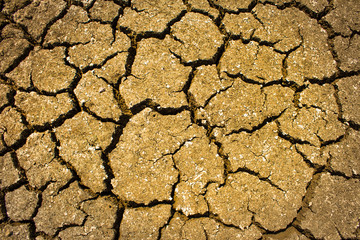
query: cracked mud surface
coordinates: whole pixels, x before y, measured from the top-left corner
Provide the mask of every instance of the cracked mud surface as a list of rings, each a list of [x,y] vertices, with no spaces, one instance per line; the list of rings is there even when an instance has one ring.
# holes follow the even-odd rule
[[[155,1],[131,0],[0,0],[0,239],[221,239],[360,239],[360,18],[360,2],[356,0],[161,0]]]

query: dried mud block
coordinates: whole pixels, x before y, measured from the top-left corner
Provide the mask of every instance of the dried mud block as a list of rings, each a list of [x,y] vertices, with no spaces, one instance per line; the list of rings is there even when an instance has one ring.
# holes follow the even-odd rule
[[[12,71],[6,76],[13,79],[16,85],[23,88],[29,88],[31,85],[31,83],[40,90],[51,92],[56,92],[63,89],[67,88],[70,84],[75,76],[76,70],[66,65],[64,60],[65,56],[65,47],[57,47],[53,49],[44,49],[36,48],[30,53],[28,57],[24,60]]]
[[[296,224],[306,231],[310,231],[314,236],[315,238],[328,240],[353,239],[359,238],[359,234],[358,230],[360,209],[359,199],[360,191],[360,183],[358,179],[347,179],[336,176],[331,176],[329,173],[322,174],[314,189],[312,197],[307,208],[303,208],[300,212]]]
[[[338,120],[338,115],[332,112],[325,112],[318,108],[305,108],[296,109],[292,107],[286,110],[285,112],[279,119],[280,128],[283,135],[292,137],[305,143],[308,143],[313,145],[319,147],[322,143],[334,140],[345,134],[346,125],[342,123]]]
[[[344,38],[340,36],[335,37],[334,44],[334,48],[336,52],[340,62],[340,69],[344,71],[356,71],[360,70],[360,51],[359,47],[360,43],[360,36],[355,34],[353,37],[348,38]]]
[[[264,5],[258,4],[253,10],[253,14],[263,23],[255,31],[254,36],[260,38],[260,40],[269,42],[273,43],[275,48],[281,51],[286,52],[302,44],[302,31],[304,31],[306,27],[317,27],[317,24],[315,20],[311,20],[306,14],[294,8],[289,8],[282,10],[279,9],[275,6],[268,5]],[[302,25],[304,21],[308,22],[306,26]],[[320,25],[318,28],[320,29]]]
[[[239,227],[244,230],[248,228],[252,225],[252,218],[254,217],[256,222],[260,223],[263,227],[271,231],[275,231],[285,228],[294,218],[297,214],[297,209],[294,205],[301,206],[301,196],[297,204],[292,203],[293,199],[288,199],[286,192],[279,189],[253,175],[243,172],[237,172],[239,173],[229,174],[224,187],[217,184],[210,184],[206,196],[207,202],[208,200],[210,212],[217,215],[221,222]]]
[[[240,79],[236,79],[232,87],[225,91],[221,92],[211,99],[208,105],[204,108],[199,109],[197,113],[198,118],[209,122],[213,126],[222,127],[225,134],[242,129],[246,129],[250,130],[262,123],[267,119],[277,116],[292,104],[293,95],[293,91],[288,88],[282,87],[277,85],[273,85],[262,89],[260,85],[244,83]]]
[[[300,93],[300,97],[299,99],[300,103],[300,107],[304,106],[308,107],[312,107],[319,108],[323,111],[327,112],[329,111],[334,113],[338,113],[339,112],[338,107],[335,96],[335,90],[333,86],[329,84],[320,85],[314,84],[310,84],[305,90]]]
[[[173,186],[178,180],[178,172],[174,166],[172,155],[185,143],[192,140],[195,136],[202,135],[204,130],[191,124],[189,113],[183,112],[176,115],[163,116],[148,108],[147,108],[132,118],[125,128],[117,146],[109,155],[110,165],[114,173],[114,177],[111,182],[113,187],[113,192],[123,200],[147,204],[154,201],[172,200],[171,194]]]
[[[240,1],[234,0],[213,0],[213,3],[218,6],[228,11],[238,12],[240,9],[248,9],[249,5],[254,1],[250,0],[244,0]]]
[[[45,132],[43,133],[32,133],[27,139],[25,144],[21,148],[17,150],[17,155],[20,166],[26,171],[26,175],[30,185],[38,189],[44,186],[51,181],[51,182],[59,188],[66,184],[70,180],[72,176],[70,170],[66,168],[66,166],[59,163],[57,159],[55,159],[55,150],[56,144],[52,140],[49,132]]]
[[[35,92],[25,93],[27,92],[18,92],[15,97],[15,105],[19,107],[24,113],[27,121],[32,125],[43,125],[52,123],[60,117],[66,115],[69,111],[73,109],[73,105],[68,93],[57,94],[56,96],[49,96],[41,95]]]
[[[41,37],[45,29],[51,21],[52,21],[62,13],[66,7],[66,2],[61,0],[34,0],[33,2],[24,8],[18,11],[13,15],[15,22],[19,23],[25,26],[27,30],[36,40],[40,40]]]
[[[3,39],[0,43],[0,72],[4,72],[7,70],[19,59],[31,48],[30,44],[27,40],[23,39],[11,38],[6,38],[8,39]]]
[[[49,29],[45,37],[44,42],[45,45],[57,43],[66,42],[71,44],[80,43],[86,43],[90,41],[92,37],[96,34],[96,29],[92,26],[99,26],[99,24],[92,23],[84,24],[90,20],[88,16],[86,11],[80,7],[72,5],[68,10],[64,17],[55,22]]]
[[[6,105],[9,103],[8,97],[11,92],[11,90],[10,86],[9,86],[5,84],[0,83],[0,109],[1,109]]]
[[[166,226],[164,226],[161,230],[161,240],[176,240],[181,239],[181,230],[185,223],[188,219],[187,217],[183,215],[178,212],[175,212]]]
[[[254,36],[263,41],[274,43],[274,48],[284,52],[295,49],[289,56],[286,61],[287,66],[285,75],[286,79],[301,84],[307,79],[321,79],[332,76],[336,71],[336,63],[332,56],[327,40],[328,37],[326,31],[317,23],[315,19],[311,19],[303,12],[294,8],[289,8],[282,10],[278,9],[274,6],[264,5],[259,5],[254,8],[254,13],[263,23],[262,27],[254,31]]]
[[[308,79],[317,79],[322,80],[331,77],[336,71],[336,63],[332,56],[328,45],[326,42],[325,30],[323,33],[322,31],[322,36],[319,35],[315,37],[316,31],[311,32],[312,38],[317,40],[312,42],[310,41],[306,41],[296,50],[290,54],[287,60],[287,75],[286,79],[301,84]]]
[[[186,215],[203,214],[209,210],[203,195],[205,194],[207,185],[211,182],[224,183],[224,163],[222,158],[217,153],[217,147],[214,143],[210,143],[204,132],[203,134],[202,134],[196,134],[197,138],[190,141],[187,141],[173,157],[175,164],[180,173],[180,183],[176,186],[174,200],[175,200],[174,207],[176,210],[180,210]]]
[[[102,0],[97,0],[99,1],[96,1],[89,11],[91,19],[100,20],[106,22],[112,22],[118,14],[120,7],[120,6],[114,3],[114,2]]]
[[[252,133],[242,132],[217,139],[223,144],[223,152],[227,155],[230,166],[230,171],[235,172],[245,168],[258,174],[262,178],[270,180],[274,184],[288,193],[296,195],[298,203],[301,202],[302,193],[304,193],[307,182],[310,180],[312,172],[307,166],[300,155],[296,151],[291,143],[279,137],[276,124],[271,122],[262,128]]]
[[[223,43],[223,36],[220,32],[218,28],[212,21],[210,18],[199,13],[187,13],[180,21],[174,24],[171,28],[171,35],[175,37],[181,43],[180,47],[176,46],[170,48],[171,51],[180,56],[183,61],[188,62],[193,62],[197,60],[205,60],[212,59],[215,55],[220,47]]]
[[[10,153],[8,153],[3,156],[0,156],[0,188],[3,189],[9,187],[14,184],[18,182],[20,179],[20,175],[19,177],[20,172],[16,169],[13,163],[12,157],[11,157]]]
[[[29,220],[32,216],[34,213],[38,201],[38,197],[36,192],[30,191],[24,186],[21,187],[11,192],[6,193],[5,197],[5,201],[6,209],[8,215],[12,220],[17,221]]]
[[[198,67],[193,78],[190,86],[189,91],[192,95],[199,106],[204,107],[211,98],[213,96],[221,91],[223,91],[232,85],[233,80],[229,78],[220,78],[215,65],[211,65],[207,66],[202,66]]]
[[[12,224],[7,223],[4,223],[0,224],[0,238],[4,240],[30,240],[30,224],[26,223],[10,223]]]
[[[171,215],[171,205],[167,205],[161,204],[153,207],[127,208],[124,212],[122,222],[120,228],[120,238],[125,240],[126,239],[142,239],[147,240],[158,239],[159,229],[164,226],[167,222]]]
[[[263,46],[259,45],[257,42],[251,41],[245,45],[240,39],[236,41],[230,41],[229,45],[222,57],[220,61],[220,68],[221,76],[225,77],[227,73],[234,75],[241,75],[249,79],[262,83],[267,83],[273,81],[282,79],[282,63],[284,56],[274,51],[273,47]]]
[[[249,13],[230,14],[226,13],[224,18],[222,22],[223,22],[224,25],[227,32],[229,32],[233,35],[239,35],[243,38],[246,39],[250,39],[253,35],[256,30],[257,29],[261,27],[261,23],[257,20],[256,19],[253,14]]]
[[[151,38],[142,40],[139,44],[134,62],[132,68],[132,76],[128,77],[120,86],[120,93],[124,98],[129,107],[131,107],[149,98],[163,107],[180,107],[187,104],[185,94],[181,91],[186,83],[192,67],[186,67],[180,64],[180,61],[168,50],[173,46],[178,46],[178,43],[168,37],[163,40]]]
[[[181,0],[163,0],[157,1],[157,5],[150,2],[141,0],[134,0],[130,2],[132,4],[131,8],[125,8],[123,13],[120,17],[118,21],[118,27],[123,27],[128,28],[137,33],[150,32],[163,32],[166,28],[169,22],[170,22],[181,14],[185,12],[186,7]]]
[[[86,213],[79,208],[82,202],[92,197],[90,194],[80,188],[77,182],[72,183],[65,189],[60,192],[55,191],[51,183],[44,191],[42,196],[43,198],[42,203],[34,220],[36,227],[37,231],[42,231],[51,236],[55,234],[58,229],[65,226],[74,225],[81,225],[87,217]]]
[[[105,185],[104,181],[107,177],[101,156],[106,147],[109,145],[112,139],[112,135],[115,129],[115,124],[108,122],[103,122],[99,121],[90,115],[84,112],[80,112],[72,118],[65,121],[63,125],[56,129],[56,135],[60,141],[59,154],[65,161],[70,163],[75,169],[83,184],[89,187],[93,192],[100,192],[105,189]]]
[[[112,33],[112,29],[110,25],[104,25],[96,22],[90,27],[95,27],[95,31],[97,31],[95,37],[91,38],[90,42],[85,44],[81,44],[70,47],[69,52],[69,62],[83,69],[86,67],[90,67],[104,63],[108,59],[115,56],[119,53],[127,51],[130,46],[130,41],[128,37],[124,34],[120,32],[116,32],[115,39]]]
[[[185,181],[186,182],[181,182],[176,185],[174,200],[175,201],[173,206],[175,210],[180,211],[187,216],[189,216],[199,214],[204,214],[208,212],[208,207],[205,198],[201,193],[197,193],[196,191],[193,191],[191,183],[189,183]]]
[[[328,14],[323,18],[331,25],[335,32],[341,33],[342,35],[349,36],[351,35],[352,31],[360,31],[360,18],[359,14],[360,8],[359,2],[356,0],[334,0],[334,9]]]
[[[275,231],[284,228],[293,220],[302,204],[302,198],[305,193],[307,184],[311,179],[313,171],[306,164],[291,143],[279,137],[277,131],[277,127],[275,123],[269,123],[259,130],[252,133],[242,132],[219,138],[218,141],[222,143],[223,152],[228,158],[228,162],[230,172],[239,172],[229,175],[224,186],[220,187],[216,184],[212,185],[206,194],[206,198],[209,203],[210,211],[218,215],[223,222],[227,224],[232,224],[243,229],[247,228],[251,224],[251,220],[254,214],[256,221],[268,230]]]
[[[356,124],[360,124],[360,95],[359,91],[360,87],[360,77],[358,76],[352,76],[354,77],[349,77],[340,79],[336,84],[338,86],[339,92],[340,93],[338,93],[343,113],[342,116],[345,120],[355,122]]]
[[[27,129],[25,125],[23,124],[22,120],[21,115],[18,111],[11,107],[7,107],[1,112],[0,117],[0,151],[4,149],[6,143],[6,146],[10,146],[16,143],[21,137],[22,132]]]
[[[88,200],[81,203],[80,209],[87,214],[86,222],[85,222],[84,226],[76,226],[67,228],[59,233],[60,239],[75,239],[79,240],[94,239],[113,239],[115,235],[115,231],[113,228],[114,223],[116,220],[116,216],[117,206],[112,198],[108,197],[100,197],[94,200]]]
[[[20,39],[25,39],[25,34],[18,25],[11,23],[2,28],[1,33],[1,37],[5,39],[11,38]]]
[[[350,132],[338,143],[333,144],[326,147],[324,151],[328,152],[330,156],[330,165],[333,170],[341,172],[345,174],[346,176],[351,177],[355,175],[360,175],[360,151],[359,147],[360,143],[360,136],[359,132],[354,130],[350,130]]]
[[[123,113],[119,107],[119,103],[116,101],[113,88],[101,79],[95,76],[92,72],[87,72],[82,78],[74,91],[81,105],[82,105],[89,109],[90,111],[103,118],[110,118],[116,120],[118,120]]]
[[[300,144],[296,144],[296,148],[298,152],[304,156],[305,156],[305,158],[315,165],[321,166],[325,166],[330,156],[329,157],[328,151],[324,151],[324,149],[319,146],[316,146],[308,144],[302,144],[298,143]]]

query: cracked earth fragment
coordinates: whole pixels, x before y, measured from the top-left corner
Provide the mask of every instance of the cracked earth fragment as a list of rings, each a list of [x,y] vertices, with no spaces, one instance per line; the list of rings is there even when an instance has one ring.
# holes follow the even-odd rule
[[[61,239],[113,239],[115,232],[113,228],[113,225],[116,219],[115,219],[117,208],[116,201],[109,197],[100,197],[94,200],[86,200],[80,203],[80,210],[86,214],[86,221],[83,226],[74,226],[67,228],[59,233],[60,240]]]
[[[357,230],[359,224],[358,219],[360,209],[356,201],[356,200],[359,195],[359,179],[351,179],[347,180],[341,177],[336,176],[332,176],[329,174],[321,174],[318,185],[314,188],[314,196],[309,200],[308,207],[301,210],[298,224],[304,229],[310,230],[316,238],[329,239],[357,238],[360,236]],[[348,208],[350,204],[351,211],[344,211],[344,208]]]
[[[15,167],[12,160],[10,153],[8,153],[3,156],[1,156],[0,167],[0,177],[1,175],[0,182],[0,188],[3,189],[9,187],[14,184],[18,182],[20,179],[20,172]]]
[[[343,117],[348,121],[352,121],[356,123],[356,124],[360,124],[360,114],[358,110],[359,106],[359,100],[358,102],[359,96],[360,80],[359,76],[355,76],[351,77],[345,78],[339,80],[336,85],[338,86],[339,90],[339,98],[341,105],[341,106],[343,113]]]
[[[17,86],[27,89],[33,85],[40,90],[51,92],[55,92],[59,91],[68,87],[72,80],[75,76],[75,70],[65,64],[64,60],[65,56],[65,47],[57,47],[49,50],[45,49],[35,48],[24,61],[23,61],[11,72],[6,76],[13,80]]]
[[[26,127],[23,123],[23,120],[21,114],[15,109],[11,107],[7,107],[1,112],[0,117],[0,151],[4,149],[6,145],[7,146],[10,146],[18,141],[21,137],[22,132],[26,129]]]
[[[171,156],[184,144],[192,139],[203,131],[197,127],[191,125],[189,113],[183,112],[174,116],[163,116],[147,107],[145,110],[133,117],[126,127],[115,150],[109,154],[110,164],[115,178],[111,180],[114,193],[124,200],[139,203],[149,204],[150,202],[157,201],[172,200],[171,194],[173,186],[178,180],[178,171]],[[130,183],[128,179],[133,179]]]
[[[360,18],[358,12],[360,11],[360,7],[357,0],[347,0],[349,1],[341,0],[334,0],[334,10],[329,13],[324,19],[329,22],[332,27],[333,27],[334,31],[340,33],[345,36],[351,35],[352,31],[360,31]]]
[[[43,33],[48,24],[64,10],[66,6],[66,2],[61,0],[60,1],[54,0],[35,0],[29,5],[22,9],[18,11],[13,15],[15,21],[25,26],[27,30],[36,40],[40,40]]]
[[[53,141],[49,132],[43,133],[33,133],[28,137],[26,142],[23,147],[17,150],[17,156],[20,166],[26,171],[26,175],[30,185],[33,187],[40,189],[41,188],[50,182],[53,182],[53,186],[57,185],[59,188],[64,185],[70,180],[72,176],[70,171],[62,164],[57,160],[55,154],[55,149],[56,145]]]
[[[221,72],[230,74],[235,76],[240,74],[247,78],[258,82],[265,83],[281,79],[282,75],[282,63],[284,56],[276,52],[270,47],[265,46],[261,46],[256,42],[252,41],[247,44],[245,44],[238,40],[239,41],[230,41],[229,46],[220,61],[220,70]],[[234,55],[238,55],[240,58],[233,58]]]
[[[121,224],[120,231],[121,235],[120,236],[121,239],[149,239],[149,240],[158,238],[159,230],[161,227],[165,225],[170,216],[171,205],[165,204],[167,205],[162,204],[149,208],[136,208],[126,209],[123,216],[123,223]]]
[[[277,230],[288,225],[296,214],[296,210],[301,206],[301,201],[307,185],[311,178],[312,170],[308,168],[294,148],[291,143],[279,137],[277,133],[277,128],[275,123],[269,123],[264,127],[252,133],[243,132],[217,139],[222,143],[223,149],[223,153],[228,156],[229,166],[229,172],[239,172],[230,175],[226,181],[226,185],[222,187],[213,185],[211,189],[207,194],[207,199],[209,199],[210,209],[214,208],[214,210],[226,223],[241,227],[243,229],[250,225],[252,214],[255,214],[255,220],[261,223],[266,229]],[[235,194],[242,199],[241,203],[231,202],[223,202],[219,196],[223,194]],[[235,206],[236,212],[229,211],[229,206]],[[268,216],[272,216],[277,219],[276,222],[271,220]],[[261,203],[269,203],[272,208],[263,205]],[[273,206],[272,201],[276,201],[278,205]],[[290,183],[288,179],[294,179]],[[265,191],[267,194],[262,195]]]
[[[90,115],[84,112],[80,112],[72,118],[65,121],[63,125],[56,129],[56,135],[60,142],[59,154],[65,161],[70,163],[76,170],[84,184],[90,188],[95,192],[100,192],[104,190],[105,186],[104,181],[107,177],[103,164],[102,156],[102,151],[110,144],[113,132],[115,127],[113,123],[99,121]]]
[[[25,117],[29,124],[34,125],[43,125],[47,123],[52,123],[61,116],[66,115],[73,107],[72,102],[67,93],[58,94],[55,96],[47,96],[38,94],[35,92],[26,93],[24,92],[19,92],[15,97],[15,104],[25,113]]]
[[[41,206],[35,218],[34,219],[37,229],[46,233],[50,235],[55,235],[58,228],[74,225],[81,225],[87,217],[87,215],[85,211],[79,208],[81,203],[85,200],[90,198],[92,196],[85,191],[81,189],[77,183],[72,183],[69,187],[59,192],[54,189],[51,183],[43,193],[43,201]]]
[[[181,0],[162,0],[155,3],[149,1],[135,0],[131,2],[131,8],[125,8],[122,17],[121,15],[118,22],[118,26],[128,28],[133,31],[137,33],[156,32],[163,32],[167,26],[169,22],[179,16],[180,14],[185,13],[186,6],[182,2]]]
[[[180,21],[174,24],[171,28],[171,33],[174,38],[181,42],[181,47],[175,46],[170,48],[173,52],[180,56],[183,61],[188,62],[193,62],[197,60],[204,60],[211,59],[216,53],[218,49],[223,43],[223,37],[219,30],[210,18],[198,13],[187,13]],[[196,33],[197,37],[194,37]]]
[[[232,87],[225,91],[221,92],[211,99],[206,107],[198,111],[198,115],[199,119],[203,119],[209,122],[211,126],[224,128],[224,134],[243,129],[251,130],[253,128],[261,124],[268,119],[278,116],[292,104],[293,92],[290,88],[286,88],[275,85],[263,88],[259,85],[253,84],[248,84],[237,78],[232,86]]]
[[[344,38],[340,36],[335,37],[334,44],[334,49],[336,52],[339,58],[340,62],[340,69],[344,71],[356,71],[360,70],[360,60],[359,62],[360,55],[360,51],[358,47],[360,44],[360,35],[356,35],[350,38]]]
[[[120,94],[124,97],[127,104],[131,107],[147,99],[147,98],[151,99],[162,107],[169,107],[176,108],[186,104],[186,95],[181,91],[187,81],[191,68],[181,65],[179,60],[170,52],[169,48],[180,45],[169,37],[167,37],[163,40],[155,39],[153,38],[140,41],[132,68],[132,76],[129,76],[120,86]]]
[[[118,120],[122,114],[122,112],[116,100],[115,99],[113,90],[111,86],[101,79],[95,76],[92,72],[87,72],[82,78],[78,84],[74,91],[81,105],[89,109],[90,111],[103,118],[109,118],[113,119]]]
[[[35,210],[36,204],[37,206],[38,197],[36,193],[36,192],[31,191],[27,190],[25,186],[20,187],[20,188],[6,194],[5,199],[5,203],[7,211],[8,216],[13,220],[16,221],[29,220],[33,214]]]

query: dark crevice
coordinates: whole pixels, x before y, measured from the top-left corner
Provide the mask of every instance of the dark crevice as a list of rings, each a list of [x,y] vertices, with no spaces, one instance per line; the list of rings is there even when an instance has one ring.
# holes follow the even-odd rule
[[[61,19],[67,14],[68,10],[70,7],[70,6],[67,2],[67,5],[65,9],[61,11],[61,13],[46,24],[46,26],[42,33],[40,37],[40,45],[43,45],[45,38],[47,34],[47,33],[52,25],[57,21],[60,19]]]
[[[321,165],[314,163],[308,159],[306,155],[300,151],[296,146],[295,148],[297,152],[297,153],[301,155],[304,161],[307,165],[309,167],[313,169],[315,169],[316,172],[322,172],[325,168],[325,166],[323,165]]]
[[[146,204],[144,203],[137,203],[133,201],[125,201],[125,204],[127,208],[148,208],[155,207],[155,206],[167,204],[168,205],[172,205],[172,200],[164,200],[160,201],[156,199]]]
[[[4,149],[0,150],[0,156],[2,156],[11,151],[14,151],[20,148],[25,144],[27,139],[29,135],[35,131],[32,129],[25,129],[20,135],[19,139],[13,144]]]
[[[131,107],[130,109],[133,115],[135,115],[140,112],[146,108],[150,108],[155,111],[161,114],[162,115],[176,115],[184,111],[189,109],[189,107],[187,105],[179,107],[180,108],[173,108],[169,107],[165,108],[162,107],[151,99],[146,99],[141,102]]]
[[[205,102],[203,108],[204,108],[209,104],[211,100],[219,94],[226,91],[232,87],[234,83],[233,81],[232,84],[226,87],[221,89],[218,91],[217,91],[210,96]]]
[[[252,127],[251,129],[242,128],[234,130],[233,130],[229,133],[224,136],[229,136],[229,135],[241,133],[241,132],[252,133],[256,131],[261,129],[263,127],[269,123],[270,123],[276,120],[281,117],[281,115],[288,109],[283,109],[280,114],[273,116],[267,117],[264,121],[257,125]]]
[[[28,57],[30,53],[33,49],[34,48],[31,44],[29,47],[25,48],[22,54],[13,61],[10,65],[4,72],[5,74],[10,72],[16,68],[20,63]]]
[[[312,145],[311,143],[305,140],[304,140],[297,138],[296,138],[285,133],[280,130],[282,129],[279,129],[278,134],[278,136],[288,141],[293,144],[305,144]]]
[[[120,239],[120,225],[122,221],[124,212],[125,209],[121,206],[120,208],[119,206],[116,212],[116,215],[114,225],[113,223],[113,228],[115,232],[113,240],[116,240]]]
[[[317,240],[317,238],[312,234],[310,230],[306,229],[304,229],[298,225],[297,224],[293,224],[293,227],[303,235],[312,240]]]
[[[109,55],[99,64],[91,64],[87,66],[82,69],[82,73],[84,74],[89,71],[96,69],[99,69],[103,67],[107,62],[115,57],[119,54],[125,52],[123,51],[120,51],[113,53]]]
[[[246,167],[241,167],[234,171],[230,171],[229,174],[235,174],[240,172],[244,172],[249,174],[258,178],[259,180],[264,181],[271,185],[273,187],[283,192],[287,192],[281,188],[276,184],[272,182],[269,178],[270,177],[262,177],[260,173],[254,171]]]
[[[169,22],[168,22],[166,27],[164,31],[161,32],[147,31],[135,34],[136,36],[136,41],[138,42],[142,40],[142,39],[151,38],[163,39],[167,36],[166,35],[170,34],[170,30],[171,28],[175,23],[180,21],[182,17],[184,17],[187,12],[186,10],[183,10],[173,19]],[[126,33],[130,33],[132,32],[134,34],[129,28],[124,27],[120,27],[121,30]]]
[[[85,103],[82,103],[81,107],[83,111],[87,113],[96,119],[101,122],[108,122],[112,123],[117,124],[117,121],[112,118],[105,118],[98,115],[94,112],[90,110],[91,109],[87,107]]]
[[[89,216],[87,214],[84,218],[82,223],[80,224],[66,224],[58,228],[57,229],[53,237],[56,237],[54,238],[58,237],[58,236],[60,232],[65,230],[69,228],[76,227],[84,226],[84,225],[87,220]]]
[[[217,4],[216,4],[214,0],[208,0],[209,3],[211,7],[218,9],[220,12],[224,13],[237,14],[247,12],[251,12],[251,11],[257,4],[258,0],[254,0],[246,7],[248,8],[239,8],[236,10],[232,10],[223,8],[221,5]]]

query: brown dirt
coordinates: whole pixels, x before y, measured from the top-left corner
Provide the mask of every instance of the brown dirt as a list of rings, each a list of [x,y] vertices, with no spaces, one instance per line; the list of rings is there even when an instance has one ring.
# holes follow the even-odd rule
[[[360,71],[360,4],[358,0],[153,0],[0,0],[0,239],[196,239],[327,239],[360,239]]]

